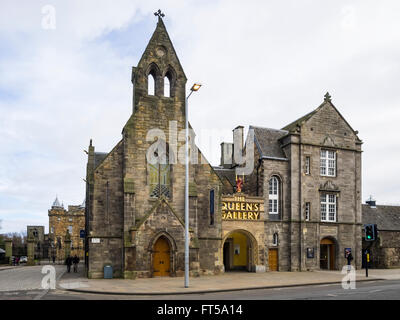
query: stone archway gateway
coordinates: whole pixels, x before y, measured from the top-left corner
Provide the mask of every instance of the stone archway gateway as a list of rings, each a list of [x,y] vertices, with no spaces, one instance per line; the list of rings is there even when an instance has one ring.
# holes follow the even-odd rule
[[[171,248],[170,244],[168,240],[164,235],[158,238],[153,247],[153,276],[170,276],[171,270]]]
[[[334,240],[330,238],[323,238],[320,243],[320,269],[329,270],[335,270],[336,268],[336,245]]]
[[[252,234],[247,231],[243,230],[234,230],[227,235],[224,239],[222,248],[223,260],[225,271],[246,271],[251,272],[255,271],[255,267],[257,263],[257,256],[256,252],[257,244],[256,240]]]

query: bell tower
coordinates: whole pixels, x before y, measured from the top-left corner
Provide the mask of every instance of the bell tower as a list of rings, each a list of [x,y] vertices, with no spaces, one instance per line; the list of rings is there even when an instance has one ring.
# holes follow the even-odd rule
[[[137,66],[132,69],[133,99],[133,113],[123,129],[124,161],[123,170],[124,182],[133,186],[125,188],[125,210],[133,212],[134,219],[139,219],[152,208],[154,198],[164,196],[175,207],[179,208],[178,212],[183,212],[184,202],[184,186],[185,168],[178,160],[178,151],[182,146],[184,141],[179,140],[179,135],[185,128],[185,87],[187,79],[164,24],[163,15],[160,11],[155,14],[158,20],[156,28]],[[161,169],[148,161],[147,157],[152,145],[159,141],[165,144],[168,155],[168,165],[164,163]],[[150,135],[156,131],[156,137]]]
[[[161,100],[165,102],[179,102],[184,103],[185,97],[185,87],[187,79],[166,29],[165,25],[162,18],[164,15],[160,10],[154,14],[159,17],[157,26],[137,66],[133,68],[132,73],[133,95],[133,113],[137,110],[138,105],[142,103],[146,103],[154,104]]]

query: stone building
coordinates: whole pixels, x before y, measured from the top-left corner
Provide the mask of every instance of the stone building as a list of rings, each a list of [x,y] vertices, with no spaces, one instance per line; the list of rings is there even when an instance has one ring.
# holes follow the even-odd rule
[[[361,140],[335,107],[327,93],[323,103],[317,109],[280,130],[250,127],[254,133],[254,152],[248,152],[254,164],[254,169],[241,186],[236,170],[239,166],[233,156],[238,149],[233,143],[221,143],[223,161],[219,167],[212,167],[195,145],[191,144],[191,157],[189,176],[190,248],[190,275],[216,274],[230,270],[241,270],[257,272],[327,269],[339,269],[345,264],[344,249],[351,248],[358,268],[361,264]],[[184,197],[185,167],[181,157],[184,145],[186,77],[162,20],[159,16],[157,26],[137,66],[132,68],[133,100],[133,111],[122,131],[122,138],[109,153],[96,152],[91,140],[88,151],[86,196],[87,264],[88,278],[102,278],[105,264],[112,264],[114,276],[127,278],[161,276],[178,276],[184,273]],[[234,131],[234,135],[243,137],[243,127],[239,126]]]
[[[344,254],[345,248],[350,248],[355,259],[354,263],[356,267],[361,267],[361,242],[362,232],[361,209],[361,140],[333,104],[330,97],[327,93],[323,103],[310,113],[279,130],[275,129],[250,126],[250,131],[254,132],[254,170],[245,180],[243,191],[247,195],[260,197],[264,200],[265,208],[263,219],[263,230],[257,242],[263,253],[260,258],[265,256],[264,263],[266,270],[297,271],[323,269],[338,270],[346,263]],[[233,182],[235,166],[231,169],[224,162],[221,166],[215,169],[221,177],[225,176],[227,181]],[[254,222],[236,222],[234,227],[254,234],[255,230]],[[222,143],[221,159],[229,159],[232,155],[232,143]],[[243,135],[243,127],[239,126],[233,130],[239,135]],[[223,221],[222,226],[223,231],[227,221]]]
[[[33,246],[34,250],[33,255],[34,255],[33,259],[44,259],[48,258],[49,246],[48,234],[47,236],[45,233],[44,226],[27,226],[27,239],[32,239],[33,241]]]
[[[400,268],[400,206],[382,205],[376,205],[376,201],[367,201],[367,203],[362,205],[362,216],[363,224],[376,224],[378,229],[377,240],[372,242],[365,241],[365,235],[363,238],[363,249],[369,249],[370,253],[370,267],[375,268]]]
[[[59,201],[57,197],[49,211],[48,209],[49,223],[49,240],[50,244],[49,251],[49,256],[51,259],[54,255],[58,261],[64,261],[66,252],[65,247],[66,235],[68,231],[71,241],[69,251],[71,255],[77,255],[80,259],[84,259],[84,238],[80,238],[80,231],[85,229],[85,205],[69,205],[67,211]]]

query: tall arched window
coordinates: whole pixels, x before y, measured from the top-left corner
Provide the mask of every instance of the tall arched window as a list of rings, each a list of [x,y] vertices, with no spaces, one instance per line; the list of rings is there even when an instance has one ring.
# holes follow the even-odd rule
[[[149,73],[148,78],[148,95],[155,95],[155,77],[154,73]]]
[[[279,212],[279,192],[280,186],[279,179],[275,176],[273,176],[269,181],[269,214],[278,214]]]
[[[176,74],[174,70],[170,65],[167,70],[169,70],[165,73],[164,80],[164,96],[167,97],[174,97],[175,84],[176,80]]]
[[[170,81],[168,77],[166,77],[168,76],[164,77],[164,96],[167,97],[171,97],[171,92]]]
[[[155,156],[160,160],[153,164],[149,163],[149,175],[150,193],[150,197],[159,197],[164,196],[170,198],[170,163],[169,158],[168,151],[165,151],[165,156],[162,155],[158,156],[157,152],[161,150],[157,150]]]
[[[274,233],[273,236],[273,244],[274,246],[278,246],[279,239],[278,234],[279,233]]]

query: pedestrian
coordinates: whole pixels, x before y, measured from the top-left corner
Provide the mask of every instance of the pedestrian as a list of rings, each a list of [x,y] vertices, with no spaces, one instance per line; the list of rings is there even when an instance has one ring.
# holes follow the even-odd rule
[[[55,256],[53,254],[52,259],[54,265],[55,263]]]
[[[73,259],[74,268],[74,272],[78,272],[78,269],[79,259],[77,255],[75,255]]]
[[[65,263],[67,266],[67,272],[70,273],[70,271],[72,263],[72,258],[68,255],[66,259]]]
[[[353,255],[352,257],[351,251],[347,250],[346,251],[346,256],[348,268],[348,272],[352,271],[351,270],[351,262],[353,259]]]

